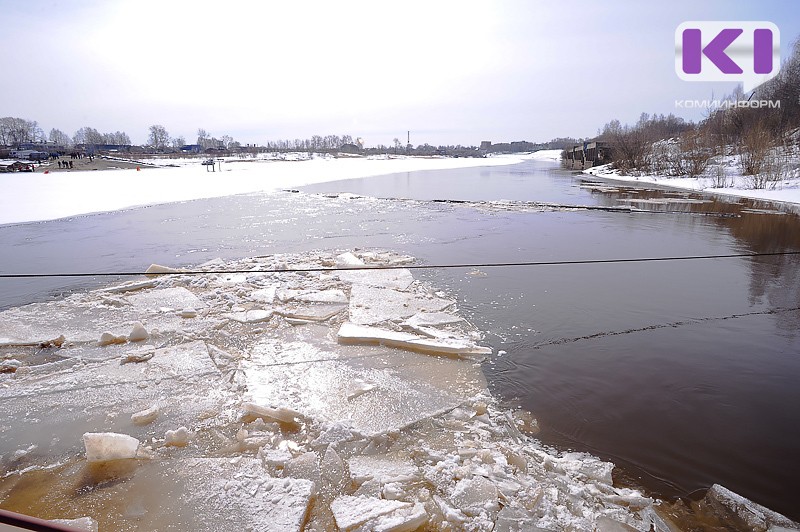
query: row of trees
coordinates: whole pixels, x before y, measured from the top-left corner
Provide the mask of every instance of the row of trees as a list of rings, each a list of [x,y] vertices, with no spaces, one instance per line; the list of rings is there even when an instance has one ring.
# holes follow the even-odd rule
[[[359,139],[354,140],[351,135],[327,135],[323,136],[319,135],[315,135],[306,139],[285,139],[267,142],[265,146],[268,150],[285,151],[309,151],[307,152],[337,151],[346,145],[354,145],[360,148],[363,147],[363,142]]]
[[[21,143],[34,142],[42,142],[46,140],[43,130],[39,127],[37,122],[15,117],[4,117],[0,119],[0,145],[13,145]]]

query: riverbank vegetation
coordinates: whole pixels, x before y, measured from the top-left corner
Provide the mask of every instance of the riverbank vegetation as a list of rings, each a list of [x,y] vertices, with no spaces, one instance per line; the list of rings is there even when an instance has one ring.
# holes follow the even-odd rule
[[[613,148],[613,168],[622,174],[637,175],[655,175],[673,177],[712,177],[713,187],[722,188],[730,185],[726,168],[735,166],[738,174],[746,177],[748,187],[756,189],[773,188],[786,179],[791,178],[800,167],[800,40],[797,40],[777,76],[759,87],[748,97],[740,89],[720,100],[710,99],[707,115],[698,123],[688,122],[674,115],[650,115],[643,113],[635,125],[623,125],[617,120],[612,120],[599,130],[596,140],[606,142]]]

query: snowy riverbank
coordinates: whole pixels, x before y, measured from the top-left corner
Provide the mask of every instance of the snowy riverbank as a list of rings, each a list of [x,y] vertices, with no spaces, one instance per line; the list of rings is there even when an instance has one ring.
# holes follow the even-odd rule
[[[307,160],[258,161],[230,160],[221,163],[221,172],[208,172],[198,159],[181,167],[145,168],[141,170],[76,171],[67,173],[14,173],[0,175],[0,224],[20,223],[56,219],[85,214],[118,210],[134,207],[297,187],[324,182],[422,170],[453,169],[480,166],[494,166],[518,163],[523,159],[512,155],[486,158],[424,158],[420,157],[318,158]]]
[[[623,174],[607,165],[586,169],[583,173],[607,179],[644,184],[654,184],[684,190],[709,193],[724,196],[731,196],[786,203],[800,204],[800,162],[793,168],[788,170],[784,178],[774,183],[774,186],[761,189],[754,189],[751,185],[751,176],[743,176],[734,157],[721,157],[717,164],[712,167],[718,175],[711,175],[712,171],[708,171],[702,176],[694,178],[686,177],[672,177],[656,175],[629,175]]]

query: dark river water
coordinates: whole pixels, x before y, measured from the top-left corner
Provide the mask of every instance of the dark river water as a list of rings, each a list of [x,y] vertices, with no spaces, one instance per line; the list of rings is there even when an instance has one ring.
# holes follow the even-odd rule
[[[800,468],[800,255],[751,258],[588,264],[440,269],[414,273],[457,296],[462,310],[486,335],[485,342],[499,352],[483,365],[493,392],[504,401],[531,411],[539,421],[542,441],[560,448],[588,451],[617,463],[626,476],[660,497],[690,496],[716,482],[797,520],[800,516],[797,487]],[[254,194],[163,205],[47,222],[0,226],[0,273],[143,271],[152,262],[181,267],[213,259],[318,249],[387,248],[410,254],[427,264],[561,261],[800,251],[800,217],[791,212],[773,212],[770,206],[740,199],[731,202],[661,189],[635,189],[625,185],[593,185],[551,163],[530,161],[512,166],[417,172],[315,185],[296,192]],[[44,279],[0,279],[0,308],[53,298],[114,280],[107,278],[52,278]],[[646,212],[587,209],[536,209],[531,201],[602,208],[635,207]],[[368,197],[335,196],[342,191]]]

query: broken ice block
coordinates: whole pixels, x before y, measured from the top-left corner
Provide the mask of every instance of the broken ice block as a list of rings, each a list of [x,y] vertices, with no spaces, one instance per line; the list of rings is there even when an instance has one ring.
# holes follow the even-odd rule
[[[133,326],[132,330],[128,337],[129,341],[134,342],[143,341],[149,338],[149,334],[142,324],[141,322],[135,322]]]
[[[84,433],[83,438],[87,461],[92,462],[96,462],[123,459],[129,459],[136,458],[140,443],[139,440],[128,435],[108,432],[106,433]]]
[[[190,433],[186,427],[181,427],[175,430],[167,430],[165,436],[165,446],[184,447],[188,445],[190,437]]]
[[[232,313],[223,315],[227,318],[237,322],[246,324],[259,323],[267,321],[271,318],[273,311],[261,309],[254,309],[252,310]]]
[[[98,346],[105,346],[115,344],[122,344],[127,343],[128,339],[126,336],[122,335],[118,336],[108,332],[104,332],[101,336],[97,343]]]
[[[423,312],[439,312],[454,304],[454,301],[437,297],[431,298],[421,297],[417,294],[410,292],[405,292],[389,288],[352,284],[349,312],[351,321],[358,324],[369,325],[391,320],[401,320],[410,318],[415,314]]]
[[[159,409],[158,405],[154,405],[149,408],[135,413],[131,415],[132,422],[136,425],[146,425],[154,421],[157,417],[159,413]]]
[[[285,465],[284,475],[291,478],[308,480],[314,483],[315,487],[319,486],[321,473],[317,455],[313,452],[306,452],[291,460]]]
[[[363,261],[350,252],[346,252],[336,256],[336,262],[337,266],[344,267],[358,267],[366,265]]]
[[[718,484],[714,484],[705,495],[704,502],[710,506],[727,522],[736,522],[748,529],[755,530],[780,530],[780,528],[796,530],[800,529],[799,524],[778,513],[764,507]]]
[[[468,516],[475,516],[479,515],[483,512],[494,513],[498,512],[500,508],[498,498],[499,494],[497,489],[493,482],[483,477],[478,476],[468,479],[462,479],[456,485],[451,498],[453,503]]]
[[[335,518],[336,524],[340,529],[348,531],[353,529],[363,524],[372,519],[392,512],[402,508],[412,508],[412,503],[390,500],[386,500],[373,497],[356,497],[344,495],[335,499],[330,506]]]
[[[259,418],[269,422],[277,421],[283,423],[292,424],[296,424],[303,415],[298,412],[285,407],[275,408],[260,406],[253,403],[243,403],[243,413],[240,420],[245,423],[249,423]]]
[[[153,275],[175,273],[181,273],[181,270],[157,264],[152,264],[146,269],[145,274],[148,275]]]
[[[491,354],[491,349],[474,345],[470,341],[451,339],[431,339],[418,336],[414,334],[345,322],[340,328],[337,337],[341,344],[371,344],[406,349],[427,354],[458,355],[486,355]]]

